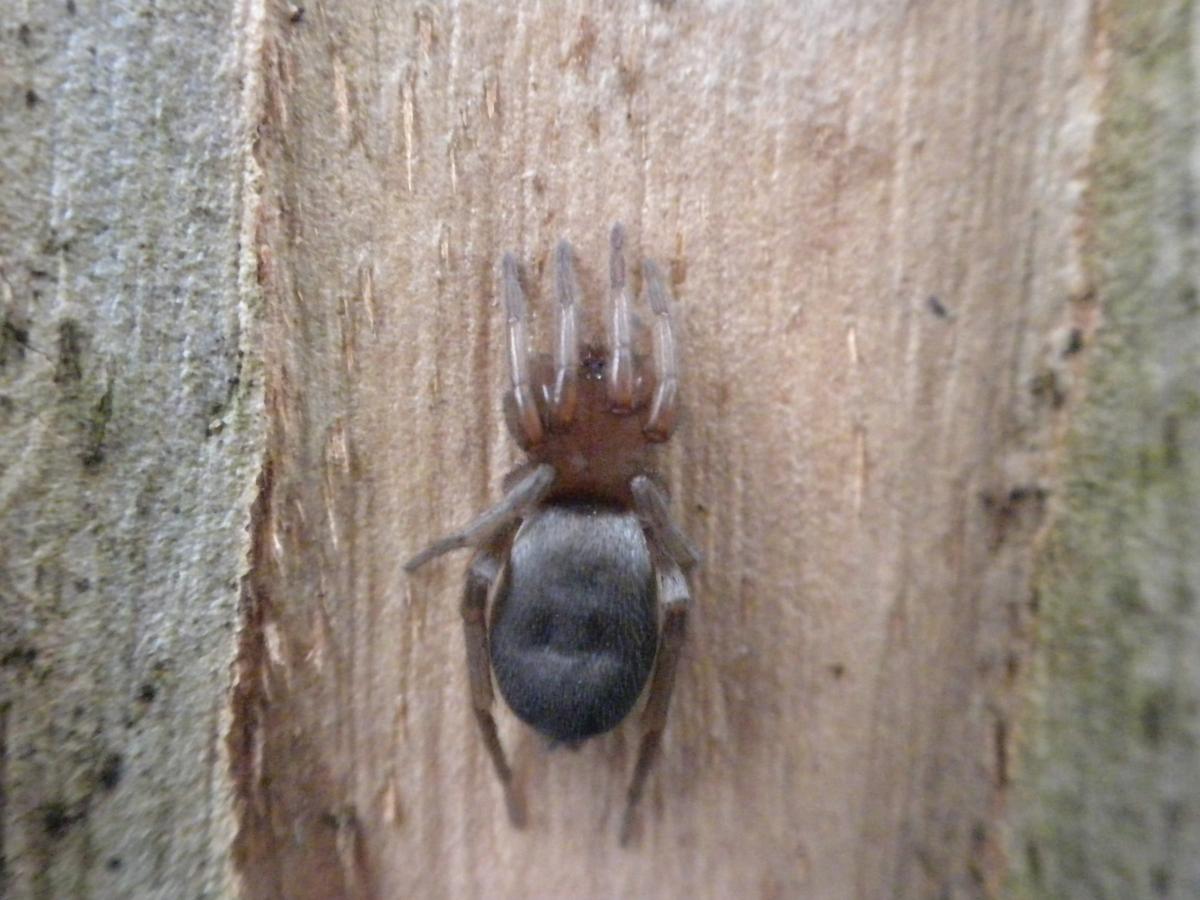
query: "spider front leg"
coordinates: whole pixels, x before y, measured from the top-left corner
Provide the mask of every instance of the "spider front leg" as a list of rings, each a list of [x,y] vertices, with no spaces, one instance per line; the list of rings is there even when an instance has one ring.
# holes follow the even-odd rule
[[[565,240],[557,247],[555,271],[555,293],[557,301],[557,337],[555,346],[553,383],[548,390],[548,404],[552,427],[562,431],[573,422],[578,400],[577,384],[579,363],[577,314],[579,290],[572,259],[572,248]]]
[[[646,260],[643,264],[643,290],[654,317],[654,364],[655,386],[649,414],[643,429],[649,439],[658,442],[663,442],[669,439],[675,427],[678,389],[678,362],[668,294],[660,271],[652,261]]]
[[[469,567],[461,606],[470,689],[473,709],[483,741],[503,790],[510,820],[515,827],[523,827],[525,820],[524,809],[513,788],[512,773],[501,743],[492,710],[494,696],[491,677],[487,629],[487,601],[489,592],[502,567],[504,555],[513,531],[510,526],[477,551]]]
[[[539,444],[544,440],[545,432],[531,382],[530,369],[528,327],[525,296],[520,284],[518,264],[514,254],[506,253],[502,262],[502,291],[507,317],[508,346],[513,400],[516,413],[516,421],[525,445],[531,447]]]
[[[547,494],[555,478],[555,469],[546,463],[538,466],[518,481],[496,505],[483,513],[459,531],[435,541],[412,557],[403,567],[409,574],[431,560],[448,552],[469,546],[477,546],[484,543],[521,517]]]
[[[610,237],[609,356],[607,370],[607,389],[610,406],[616,412],[630,412],[634,408],[636,383],[633,362],[632,313],[624,254],[625,231],[623,226],[619,223],[613,226]]]

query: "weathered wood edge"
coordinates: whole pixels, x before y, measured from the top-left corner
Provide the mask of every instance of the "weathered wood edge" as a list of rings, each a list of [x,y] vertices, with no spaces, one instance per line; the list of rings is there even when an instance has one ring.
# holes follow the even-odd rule
[[[1015,788],[1010,801],[1008,894],[1023,898],[1196,896],[1200,891],[1200,758],[1196,749],[1200,722],[1200,604],[1200,571],[1195,550],[1200,544],[1200,308],[1197,302],[1196,175],[1196,9],[1190,1],[1148,5],[1119,1],[1104,14],[1111,58],[1091,187],[1092,232],[1088,254],[1101,322],[1089,352],[1082,399],[1072,418],[1063,461],[1059,515],[1047,537],[1035,585],[1039,638],[1027,716],[1017,742]]]

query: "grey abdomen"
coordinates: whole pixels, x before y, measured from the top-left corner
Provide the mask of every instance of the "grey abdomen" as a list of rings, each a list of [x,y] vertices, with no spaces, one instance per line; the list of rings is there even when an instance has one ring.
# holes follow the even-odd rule
[[[490,651],[497,684],[507,703],[520,718],[552,739],[573,742],[607,731],[620,722],[633,707],[652,670],[657,644],[657,621],[654,572],[645,536],[633,513],[593,503],[545,506],[523,523],[514,541],[506,575],[495,601],[490,630]]]

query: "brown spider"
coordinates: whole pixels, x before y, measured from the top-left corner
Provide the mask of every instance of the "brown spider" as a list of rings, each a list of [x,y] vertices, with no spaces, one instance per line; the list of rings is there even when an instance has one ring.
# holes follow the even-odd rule
[[[670,438],[676,419],[678,369],[668,296],[658,267],[646,260],[643,269],[644,292],[653,316],[654,349],[652,369],[645,373],[633,352],[631,300],[624,259],[624,229],[618,223],[610,234],[609,348],[577,345],[577,286],[570,245],[560,242],[556,255],[557,341],[553,358],[529,355],[525,300],[514,255],[506,253],[501,268],[512,385],[504,400],[509,429],[529,460],[506,478],[504,499],[462,529],[429,545],[405,564],[408,573],[451,549],[474,547],[462,601],[469,678],[474,711],[515,826],[524,820],[492,713],[492,671],[509,706],[519,718],[554,741],[573,745],[614,728],[629,713],[649,680],[650,686],[642,718],[643,732],[621,829],[622,844],[630,837],[634,811],[659,748],[690,603],[689,573],[699,560],[698,552],[669,516],[667,495],[652,476],[651,447]],[[488,593],[493,594],[490,624],[487,613]]]

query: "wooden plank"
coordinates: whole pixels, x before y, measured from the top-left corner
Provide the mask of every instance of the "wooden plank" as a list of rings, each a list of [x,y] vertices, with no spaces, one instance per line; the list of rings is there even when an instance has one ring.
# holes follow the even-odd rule
[[[1040,642],[1017,759],[1020,777],[1011,802],[1011,896],[1020,898],[1189,897],[1200,895],[1200,760],[1196,740],[1200,710],[1200,557],[1200,391],[1200,261],[1194,217],[1197,149],[1196,10],[1192,3],[1145,4],[1123,0],[1108,8],[1107,84],[1089,189],[1091,216],[1088,261],[1103,319],[1089,350],[1089,363],[1066,443],[1055,526],[1046,538],[1036,581]]]
[[[1093,6],[901,5],[882,0],[857,4],[433,4],[272,6],[263,66],[261,279],[268,303],[269,480],[261,501],[233,745],[244,805],[238,866],[250,896],[932,896],[976,892],[1000,870],[995,814],[1006,796],[1011,684],[1026,652],[1031,551],[1050,493],[1055,432],[1068,388],[1072,329],[1091,329],[1090,285],[1080,263],[1081,195],[1100,75]],[[457,608],[461,560],[405,582],[401,560],[496,498],[501,475],[519,459],[498,414],[505,365],[495,275],[500,252],[512,248],[532,271],[535,339],[548,348],[546,264],[560,235],[576,242],[590,328],[604,287],[606,226],[619,218],[629,226],[631,249],[664,262],[679,302],[688,419],[664,464],[677,511],[708,557],[666,740],[632,850],[618,849],[615,835],[636,732],[628,726],[573,753],[551,752],[502,710],[501,728],[531,813],[527,832],[511,829],[469,711]]]
[[[232,3],[67,3],[4,3],[0,15],[0,513],[0,895],[7,897],[221,897],[230,895],[231,781],[222,747],[241,578],[246,568],[248,507],[261,463],[263,423],[252,297],[238,281],[243,163],[237,37],[245,30]]]

